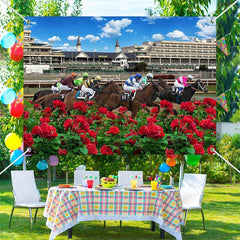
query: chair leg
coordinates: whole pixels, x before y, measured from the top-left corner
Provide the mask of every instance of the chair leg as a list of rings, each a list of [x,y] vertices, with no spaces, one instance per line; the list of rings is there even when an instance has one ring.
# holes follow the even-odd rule
[[[30,219],[31,223],[31,231],[32,229],[33,221],[32,214],[32,210],[33,209],[29,208]]]
[[[13,205],[12,209],[9,222],[9,229],[11,227],[11,223],[12,217],[14,211],[14,207]]]
[[[106,228],[106,221],[104,221],[104,228]]]
[[[183,230],[183,234],[185,231],[186,221],[188,210],[185,211],[184,221]]]
[[[36,224],[36,220],[38,209],[37,207],[36,209],[34,217],[34,221],[33,224],[35,225]]]
[[[202,218],[203,222],[203,228],[205,231],[205,222],[203,210],[201,209]]]
[[[153,221],[151,221],[151,231],[155,232],[155,222]]]
[[[120,227],[122,227],[122,220],[120,220]]]

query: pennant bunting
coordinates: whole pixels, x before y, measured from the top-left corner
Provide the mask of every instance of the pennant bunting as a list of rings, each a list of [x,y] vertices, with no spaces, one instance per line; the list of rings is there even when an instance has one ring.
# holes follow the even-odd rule
[[[219,39],[216,43],[218,47],[222,50],[225,55],[228,56],[228,51],[225,38],[224,36],[223,38]]]
[[[23,32],[22,32],[16,37],[17,47],[22,47],[23,45],[23,41],[24,35],[23,37]]]
[[[228,109],[226,99],[225,93],[221,94],[221,95],[217,97],[216,101],[221,105],[219,106],[222,106],[224,110],[228,113]]]

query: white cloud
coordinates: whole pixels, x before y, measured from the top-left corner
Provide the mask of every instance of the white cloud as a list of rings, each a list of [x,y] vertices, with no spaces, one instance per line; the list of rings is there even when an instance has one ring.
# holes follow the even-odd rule
[[[54,47],[54,49],[58,50],[67,51],[76,51],[76,46],[70,46],[66,44],[62,44],[64,45],[58,47]]]
[[[83,40],[89,40],[91,42],[99,41],[101,39],[97,36],[95,36],[91,34],[89,34],[85,36]]]
[[[135,30],[131,29],[126,29],[126,32],[129,32],[131,33]]]
[[[47,40],[50,42],[62,41],[61,40],[59,37],[55,36],[52,37]]]
[[[141,18],[141,19],[143,22],[147,22],[149,24],[155,24],[156,17],[149,17],[149,16],[145,18]]]
[[[161,34],[154,34],[153,36],[152,34],[152,39],[155,40],[159,41],[164,39],[164,36]]]
[[[207,18],[201,18],[196,24],[196,28],[197,26],[200,30],[201,31],[197,32],[198,36],[205,38],[217,37],[216,36],[216,23],[212,23],[211,20],[213,18],[209,18],[205,17]]]
[[[120,20],[112,20],[106,23],[104,27],[102,27],[102,32],[101,37],[104,38],[104,37],[106,38],[119,36],[123,35],[121,34],[121,30],[125,28],[131,24],[132,22],[133,21],[127,18],[124,18]]]
[[[71,41],[76,41],[78,38],[78,36],[68,36],[68,40]]]
[[[63,47],[69,47],[69,45],[70,44],[67,43],[63,44]]]
[[[100,16],[96,16],[92,18],[96,19],[94,20],[101,21],[106,20],[106,19]]]
[[[106,50],[109,48],[107,46],[103,48]]]
[[[178,30],[174,30],[173,32],[168,32],[170,33],[166,34],[167,37],[172,38],[178,38],[184,40],[189,40],[189,38],[182,32]]]

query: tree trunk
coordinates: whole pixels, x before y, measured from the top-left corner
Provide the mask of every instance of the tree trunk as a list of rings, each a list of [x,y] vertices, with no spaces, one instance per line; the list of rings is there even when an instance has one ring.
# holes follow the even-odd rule
[[[232,170],[230,166],[229,167],[229,172],[230,180],[230,184],[232,184]]]
[[[51,186],[51,167],[52,166],[48,165],[47,174],[47,184],[48,190]]]
[[[66,171],[66,184],[68,184],[68,171]]]

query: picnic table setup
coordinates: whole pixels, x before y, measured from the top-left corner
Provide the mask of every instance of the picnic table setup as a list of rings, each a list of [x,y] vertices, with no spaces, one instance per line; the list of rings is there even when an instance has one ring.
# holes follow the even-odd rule
[[[179,191],[172,186],[164,185],[158,186],[153,183],[158,181],[152,181],[152,186],[148,185],[133,185],[134,178],[131,182],[131,186],[124,186],[104,187],[103,185],[87,186],[80,185],[76,186],[66,185],[61,185],[49,188],[44,214],[47,219],[46,225],[51,229],[50,240],[53,240],[58,235],[67,230],[68,230],[68,237],[71,238],[72,232],[72,228],[77,224],[83,221],[102,220],[120,220],[143,221],[152,221],[152,231],[155,228],[153,224],[157,223],[161,229],[161,238],[164,238],[163,230],[171,234],[178,240],[182,240],[181,229],[181,225],[183,222],[183,215],[182,203]]]

